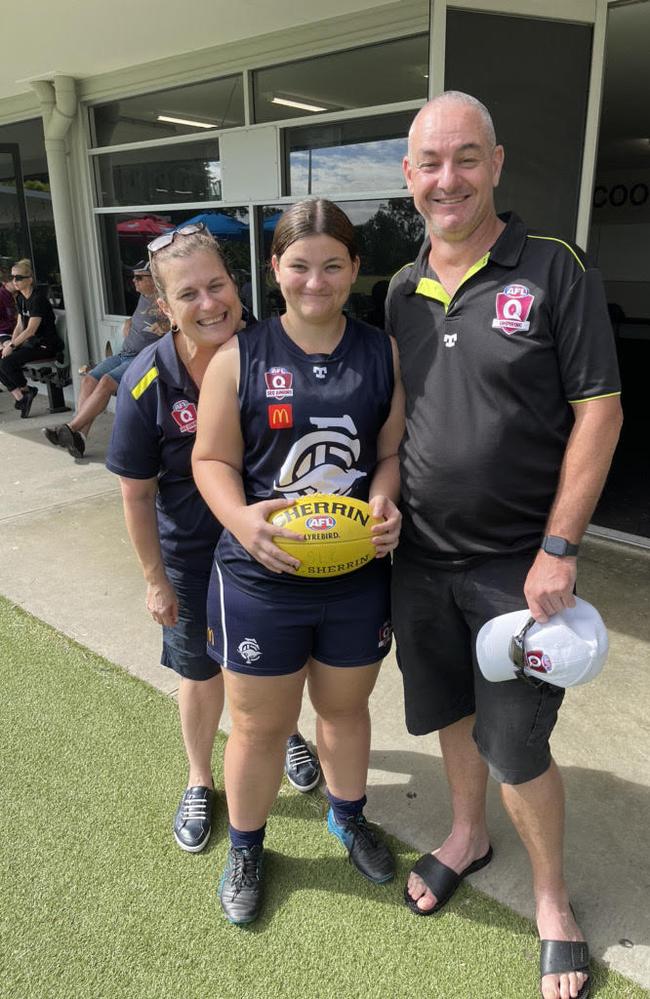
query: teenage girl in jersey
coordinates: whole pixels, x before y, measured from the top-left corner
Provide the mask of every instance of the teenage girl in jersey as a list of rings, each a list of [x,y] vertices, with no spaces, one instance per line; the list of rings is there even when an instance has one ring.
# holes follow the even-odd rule
[[[370,743],[368,700],[390,643],[389,553],[396,547],[400,531],[398,449],[403,430],[403,399],[395,347],[385,333],[342,314],[359,266],[355,229],[345,214],[330,201],[309,199],[288,209],[277,224],[272,246],[272,268],[286,303],[286,312],[234,337],[215,356],[204,376],[193,462],[196,484],[225,530],[217,550],[208,599],[208,653],[222,665],[233,725],[225,756],[225,781],[229,812],[231,846],[220,887],[221,906],[232,923],[248,923],[257,917],[262,897],[262,862],[265,825],[281,780],[286,737],[295,729],[305,680],[317,715],[317,744],[330,802],[328,829],[342,841],[359,872],[378,884],[394,876],[394,858],[363,815]],[[360,569],[335,579],[306,580],[294,574],[299,562],[275,545],[274,536],[297,537],[294,533],[267,524],[269,513],[316,491],[366,499],[379,523],[372,528],[378,557]]]

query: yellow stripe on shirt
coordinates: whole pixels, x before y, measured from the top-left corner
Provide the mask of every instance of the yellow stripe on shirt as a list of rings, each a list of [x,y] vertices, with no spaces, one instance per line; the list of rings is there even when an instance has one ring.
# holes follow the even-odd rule
[[[132,396],[137,401],[153,381],[158,377],[159,373],[157,368],[153,365],[134,387],[131,391]]]

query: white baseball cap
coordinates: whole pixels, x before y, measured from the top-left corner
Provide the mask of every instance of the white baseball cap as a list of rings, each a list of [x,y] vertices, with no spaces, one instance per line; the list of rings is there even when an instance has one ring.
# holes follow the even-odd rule
[[[500,615],[484,624],[477,637],[476,648],[479,667],[486,679],[495,682],[528,676],[564,688],[585,683],[595,678],[602,669],[607,657],[609,644],[606,628],[597,610],[584,600],[576,597],[576,607],[563,609],[543,624],[533,621],[528,609]]]

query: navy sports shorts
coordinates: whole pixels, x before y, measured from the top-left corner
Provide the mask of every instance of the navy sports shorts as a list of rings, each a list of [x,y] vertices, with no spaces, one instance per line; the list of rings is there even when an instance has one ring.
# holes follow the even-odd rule
[[[332,667],[355,667],[373,664],[383,659],[390,649],[392,637],[390,617],[390,564],[370,582],[359,582],[359,593],[338,599],[308,601],[304,594],[292,602],[280,601],[261,584],[255,596],[238,588],[228,574],[215,563],[211,577],[208,598],[208,654],[229,670],[249,675],[264,676],[287,675],[301,670],[310,657]]]
[[[163,626],[163,649],[161,659],[161,664],[173,670],[182,677],[193,680],[204,680],[212,678],[220,672],[220,666],[206,654],[206,602],[210,575],[209,571],[191,570],[181,570],[175,567],[166,566],[166,573],[178,597],[178,621],[174,627]]]
[[[397,660],[403,676],[407,728],[411,734],[420,735],[444,728],[475,713],[474,739],[494,778],[500,782],[519,785],[545,773],[551,762],[549,741],[565,691],[545,682],[537,688],[519,679],[497,683],[485,680],[477,665],[475,647],[476,637],[483,624],[495,616],[527,607],[522,588],[536,552],[491,558],[462,570],[441,569],[425,565],[400,546],[395,555],[393,569],[393,615],[397,645]]]

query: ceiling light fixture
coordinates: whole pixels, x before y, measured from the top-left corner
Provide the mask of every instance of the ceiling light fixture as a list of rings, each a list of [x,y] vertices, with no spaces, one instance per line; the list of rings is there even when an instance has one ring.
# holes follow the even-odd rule
[[[271,103],[299,109],[314,112],[323,112],[329,110],[328,108],[312,104],[275,96],[272,98]]]
[[[176,124],[187,125],[200,128],[211,129],[217,128],[216,123],[210,123],[163,115],[158,115],[157,120]]]

